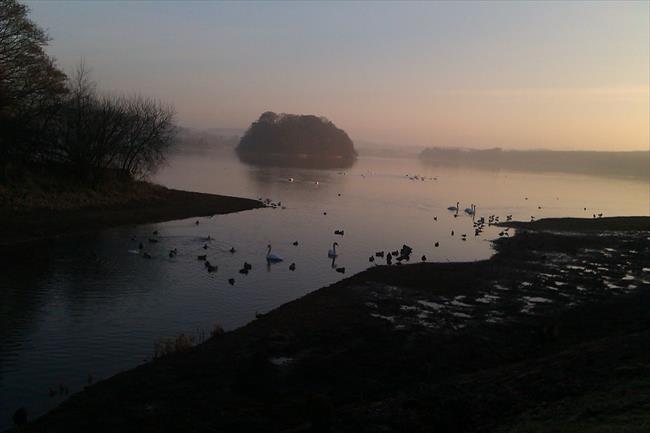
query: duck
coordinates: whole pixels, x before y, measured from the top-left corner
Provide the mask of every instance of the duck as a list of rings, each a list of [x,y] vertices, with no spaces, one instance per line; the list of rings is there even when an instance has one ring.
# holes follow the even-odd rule
[[[228,251],[232,254],[233,254],[237,251],[236,250],[234,247],[230,247],[232,248]]]
[[[144,258],[151,259],[152,257],[148,252],[144,252],[143,255]]]
[[[334,258],[338,256],[337,252],[336,251],[336,246],[338,246],[338,242],[334,242],[331,249],[328,252],[328,257],[330,258]]]
[[[279,262],[283,261],[283,258],[271,252],[272,251],[272,247],[270,244],[266,247],[268,248],[266,256],[266,259],[268,263],[272,263]]]
[[[150,238],[147,240],[151,243],[156,243],[159,241],[156,239]]]
[[[234,278],[230,278],[229,280],[228,278],[228,282],[230,285],[234,285],[235,281],[235,279]]]
[[[298,246],[299,244],[299,242],[298,241],[294,241],[293,244],[294,246]]]
[[[426,262],[427,260],[426,256],[424,255],[422,255],[421,260],[422,262]]]
[[[244,262],[243,267],[243,269],[250,270],[252,270],[252,265],[247,262]]]
[[[206,244],[204,244],[202,248],[205,250],[209,249],[208,248],[208,245]]]
[[[439,242],[435,242],[434,246],[437,248],[438,246],[439,248]]]
[[[380,252],[376,252],[375,255],[377,257],[384,257],[384,254],[386,254],[382,251],[378,251]]]
[[[207,255],[198,255],[197,258],[200,261],[205,261],[207,259]]]
[[[369,262],[374,262],[375,259],[374,256],[370,256],[369,258]]]
[[[337,269],[336,267],[336,272],[344,274],[346,270],[346,268],[344,267],[338,267]]]
[[[295,271],[296,267],[295,263],[291,263],[289,267],[290,272],[291,271]]]
[[[218,266],[216,265],[212,265],[208,262],[206,262],[206,266],[209,273],[216,272],[218,270]]]
[[[343,236],[344,234],[344,230],[335,230],[334,233],[335,235],[339,235]]]
[[[249,271],[248,269],[244,268],[243,268],[239,270],[239,273],[245,275],[247,275]]]

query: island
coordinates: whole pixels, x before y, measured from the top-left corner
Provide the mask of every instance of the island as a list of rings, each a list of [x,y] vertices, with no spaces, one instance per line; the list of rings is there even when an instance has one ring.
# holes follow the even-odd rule
[[[292,166],[322,168],[342,168],[351,166],[355,162],[357,154],[352,141],[345,131],[335,126],[333,122],[324,117],[313,115],[279,114],[268,111],[261,115],[257,121],[253,122],[242,137],[236,150],[238,155],[243,162],[254,164]]]

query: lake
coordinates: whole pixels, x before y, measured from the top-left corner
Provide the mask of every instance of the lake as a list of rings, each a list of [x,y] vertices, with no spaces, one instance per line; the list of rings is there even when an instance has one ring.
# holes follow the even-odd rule
[[[282,205],[233,214],[114,229],[57,242],[42,262],[4,269],[0,277],[0,430],[10,426],[13,410],[25,405],[31,418],[43,413],[86,385],[90,374],[94,382],[147,361],[153,356],[154,341],[183,333],[202,338],[218,324],[228,331],[254,320],[256,312],[266,312],[288,301],[384,261],[368,259],[377,251],[393,251],[408,243],[414,250],[412,262],[424,255],[428,261],[467,261],[485,259],[492,254],[490,242],[502,229],[489,226],[481,236],[474,236],[472,217],[461,211],[457,217],[446,208],[459,202],[462,209],[476,203],[478,216],[511,215],[516,219],[575,216],[579,217],[650,214],[650,186],[644,181],[554,173],[532,173],[424,165],[415,159],[360,158],[350,170],[323,170],[251,166],[240,163],[234,156],[176,155],[156,174],[154,181],[179,189],[267,199]],[[268,266],[265,259],[268,243],[285,261]],[[196,256],[206,254],[219,271],[209,274]],[[153,259],[147,261],[133,252],[141,240]],[[339,254],[334,263],[326,254],[336,241]],[[248,276],[238,272],[245,260],[253,266]],[[158,244],[146,242],[158,230]],[[179,255],[170,258],[167,252],[176,247]],[[335,230],[344,230],[343,236],[333,234]]]

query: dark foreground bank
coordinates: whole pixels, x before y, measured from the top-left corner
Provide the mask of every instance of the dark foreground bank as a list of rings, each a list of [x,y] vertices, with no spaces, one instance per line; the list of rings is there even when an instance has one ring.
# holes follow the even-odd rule
[[[110,191],[95,191],[90,188],[81,188],[76,191],[39,191],[35,195],[34,188],[28,190],[30,202],[16,199],[16,191],[5,195],[11,199],[0,200],[0,245],[6,246],[47,239],[59,236],[84,233],[116,226],[150,223],[194,217],[228,213],[263,207],[262,203],[256,200],[234,197],[176,190],[145,182],[130,181],[126,183],[104,187]]]
[[[54,410],[23,428],[27,432],[175,432],[180,431],[271,432],[643,432],[650,424],[650,217],[624,220],[573,221],[565,233],[566,220],[519,225],[517,236],[495,240],[496,254],[489,260],[467,263],[430,263],[402,266],[378,266],[282,306],[238,330],[220,335],[193,349],[168,356],[87,387]],[[584,222],[590,230],[579,231]]]

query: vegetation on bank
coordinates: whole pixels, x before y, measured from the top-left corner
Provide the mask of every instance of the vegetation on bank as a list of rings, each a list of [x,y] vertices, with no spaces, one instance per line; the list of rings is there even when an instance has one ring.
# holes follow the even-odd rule
[[[28,17],[29,8],[15,0],[4,0],[0,9],[0,183],[16,182],[16,174],[38,165],[39,171],[51,166],[54,172],[65,171],[84,181],[100,182],[108,172],[113,177],[117,174],[128,179],[141,178],[152,172],[164,159],[176,133],[173,108],[157,100],[140,96],[109,95],[100,93],[82,63],[70,77],[59,69],[55,61],[45,50],[50,37]]]
[[[503,150],[499,148],[485,149],[467,149],[434,147],[423,150],[420,154],[420,159],[425,162],[433,164],[453,164],[492,168],[503,168],[515,170],[579,173],[593,175],[603,175],[650,180],[650,152],[646,151],[615,152],[605,151],[562,151],[540,150]]]
[[[332,122],[325,118],[311,115],[277,114],[269,111],[262,114],[258,120],[252,123],[241,139],[237,148],[237,153],[245,158],[254,159],[276,156],[281,159],[291,159],[338,160],[342,166],[354,161],[357,155],[352,141],[344,130],[337,128]]]

